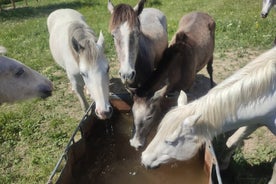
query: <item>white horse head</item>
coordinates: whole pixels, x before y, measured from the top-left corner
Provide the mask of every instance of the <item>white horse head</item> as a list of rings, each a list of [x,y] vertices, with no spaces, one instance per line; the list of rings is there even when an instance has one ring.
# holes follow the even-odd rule
[[[109,67],[107,59],[104,53],[104,37],[101,31],[97,43],[94,43],[94,41],[89,39],[82,42],[84,40],[78,41],[73,39],[73,46],[78,54],[79,60],[79,70],[88,91],[92,99],[95,100],[96,106],[95,112],[98,117],[102,119],[110,118],[112,112],[112,108],[109,102],[109,77],[108,73],[109,71]]]
[[[38,97],[39,98],[46,98],[51,96],[53,88],[51,82],[46,78],[34,70],[33,70],[20,62],[8,57],[0,56],[0,104],[5,102],[10,103],[21,100]]]
[[[140,26],[139,16],[142,11],[144,6],[145,0],[141,0],[133,9],[130,5],[124,4],[120,4],[114,7],[110,0],[108,2],[108,9],[112,15],[110,23],[110,31],[113,37],[118,57],[120,64],[119,74],[123,83],[126,84],[130,84],[134,82],[136,74],[135,66],[138,52],[139,36],[141,31]]]
[[[174,159],[175,160],[188,160],[195,156],[201,146],[205,141],[195,133],[196,131],[194,126],[199,119],[201,115],[189,115],[182,121],[178,125],[174,131],[169,127],[165,126],[161,126],[157,134],[142,154],[142,163],[145,167],[150,168],[155,168],[162,164],[167,163]],[[167,122],[168,115],[164,118]],[[171,119],[170,121],[175,121],[175,119]]]
[[[262,18],[266,18],[267,17],[270,10],[275,4],[276,2],[275,0],[263,0],[262,6],[261,15]]]

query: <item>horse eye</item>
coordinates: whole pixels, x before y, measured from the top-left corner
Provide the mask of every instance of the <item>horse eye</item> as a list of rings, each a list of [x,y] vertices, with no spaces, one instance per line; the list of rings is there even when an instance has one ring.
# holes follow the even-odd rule
[[[87,74],[83,72],[80,72],[80,75],[83,77],[87,77]]]
[[[19,77],[24,74],[25,70],[23,68],[19,68],[19,69],[15,74],[16,77]]]
[[[176,146],[178,143],[178,141],[177,140],[173,141],[165,140],[165,143],[172,146]]]
[[[145,120],[149,120],[153,118],[154,117],[150,115],[150,116],[145,117]]]

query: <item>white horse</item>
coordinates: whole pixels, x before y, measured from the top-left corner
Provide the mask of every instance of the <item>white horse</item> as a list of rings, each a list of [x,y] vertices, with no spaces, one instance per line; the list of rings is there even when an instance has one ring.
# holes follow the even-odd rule
[[[104,38],[101,32],[98,41],[92,29],[87,24],[82,14],[72,9],[59,9],[50,14],[47,20],[48,29],[50,34],[49,42],[52,55],[57,63],[66,70],[69,79],[72,85],[73,90],[75,91],[81,103],[82,109],[86,110],[89,106],[84,94],[84,86],[85,84],[92,98],[96,103],[95,114],[101,119],[105,119],[110,117],[112,113],[112,108],[109,102],[109,65],[104,53]]]
[[[53,88],[51,82],[46,78],[37,72],[28,67],[20,62],[14,59],[6,57],[1,55],[7,51],[4,47],[0,46],[0,104],[5,103],[11,103],[17,101],[24,100],[37,97],[44,98],[51,96]]]
[[[217,135],[243,126],[247,126],[246,131],[240,131],[245,134],[249,134],[258,127],[264,125],[276,136],[276,48],[274,48],[261,55],[241,69],[233,75],[212,89],[204,96],[184,106],[175,108],[168,112],[162,120],[156,135],[142,154],[142,164],[149,168],[156,167],[163,163],[167,163],[173,159],[180,160],[187,160],[193,157],[198,151],[198,150],[206,140],[210,140]],[[241,141],[240,138],[235,141]],[[243,138],[243,136],[238,137]]]
[[[275,6],[276,2],[276,0],[263,0],[262,6],[261,15],[262,18],[266,18],[267,17],[269,12],[271,8]]]
[[[133,8],[129,5],[125,4],[120,4],[114,7],[110,0],[108,2],[108,9],[111,14],[109,29],[114,39],[116,50],[120,64],[119,74],[123,83],[132,87],[137,87],[147,80],[161,58],[164,50],[166,49],[168,44],[167,25],[166,17],[160,10],[153,8],[144,8],[144,4],[146,0],[140,0],[138,4]]]

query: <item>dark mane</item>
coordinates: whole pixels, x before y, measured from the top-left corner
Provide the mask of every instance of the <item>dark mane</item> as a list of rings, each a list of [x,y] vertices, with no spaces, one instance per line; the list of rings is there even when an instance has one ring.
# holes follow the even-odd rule
[[[126,22],[127,21],[130,27],[134,27],[137,23],[139,28],[140,26],[140,22],[136,13],[133,8],[129,5],[125,4],[120,4],[116,6],[115,5],[114,11],[112,14],[109,25],[109,29],[110,31],[124,22]]]
[[[178,54],[179,55],[181,60],[184,60],[192,55],[191,47],[188,43],[182,42],[177,42],[177,43],[170,46],[170,47],[166,48],[160,61],[157,67],[154,71],[150,77],[141,87],[137,88],[136,93],[137,96],[142,97],[146,97],[150,98],[154,93],[156,91],[162,88],[165,84],[166,80],[168,77],[168,73],[171,68],[172,65],[176,65],[172,62],[176,62],[172,58]],[[170,90],[169,87],[168,90]]]

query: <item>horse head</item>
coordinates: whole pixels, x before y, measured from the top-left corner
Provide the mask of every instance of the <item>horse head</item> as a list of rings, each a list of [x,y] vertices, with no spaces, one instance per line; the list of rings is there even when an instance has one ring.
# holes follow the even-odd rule
[[[93,40],[88,39],[84,39],[80,41],[74,40],[73,36],[72,43],[75,50],[78,54],[79,60],[79,70],[85,84],[92,99],[95,101],[96,105],[95,114],[101,119],[106,119],[111,117],[113,111],[111,106],[109,102],[109,68],[108,61],[104,53],[104,37],[101,31],[98,40],[96,44]]]
[[[142,154],[141,161],[144,166],[148,168],[156,168],[161,164],[168,163],[173,160],[188,160],[192,158],[196,154],[203,143],[203,139],[196,134],[196,129],[195,125],[200,118],[200,115],[195,114],[191,115],[188,115],[182,119],[183,117],[180,119],[173,113],[178,112],[175,110],[181,110],[181,112],[185,113],[185,107],[187,107],[183,104],[179,107],[168,112],[161,122],[160,126],[157,133],[153,139]],[[183,100],[177,100],[180,102]]]
[[[266,18],[267,17],[270,10],[275,4],[275,0],[263,0],[262,6],[261,15],[262,18]]]
[[[139,15],[142,11],[144,6],[145,0],[141,0],[133,9],[130,5],[124,4],[120,4],[114,7],[110,0],[108,2],[108,9],[112,15],[110,21],[109,29],[114,39],[116,50],[120,64],[119,74],[123,83],[126,84],[131,84],[134,82],[136,74],[135,66],[139,48],[139,36],[141,32],[140,27]]]
[[[42,75],[36,71],[32,69],[18,61],[14,59],[3,56],[0,56],[0,104],[5,102],[12,103],[18,101],[37,97],[42,98],[46,98],[51,96],[53,88],[52,82]]]
[[[134,103],[132,109],[134,119],[133,132],[133,136],[131,140],[130,138],[130,145],[138,149],[143,146],[144,146],[146,138],[148,134],[152,128],[155,122],[158,122],[158,118],[160,117],[161,113],[161,103],[165,96],[167,88],[167,85],[161,89],[155,92],[153,96],[140,97],[139,95],[135,94],[134,95],[133,99]]]

